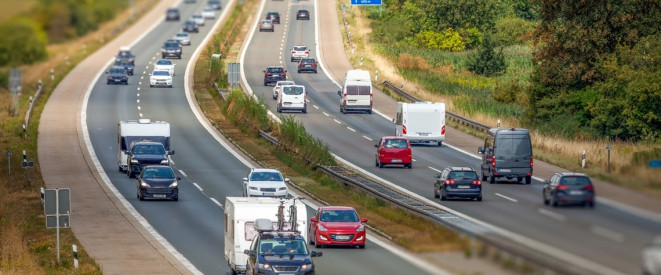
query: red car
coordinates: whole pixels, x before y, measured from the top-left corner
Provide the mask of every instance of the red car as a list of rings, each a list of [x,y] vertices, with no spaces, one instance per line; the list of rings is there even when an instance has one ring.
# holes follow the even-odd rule
[[[412,152],[410,143],[406,138],[402,137],[387,136],[380,139],[378,144],[376,144],[375,165],[380,168],[388,164],[399,164],[404,165],[404,167],[412,168]]]
[[[316,249],[327,245],[350,246],[357,246],[364,249],[365,245],[366,236],[364,224],[368,219],[360,219],[354,208],[341,206],[328,206],[319,208],[314,217],[312,217],[309,227],[308,236],[311,244],[315,244]]]

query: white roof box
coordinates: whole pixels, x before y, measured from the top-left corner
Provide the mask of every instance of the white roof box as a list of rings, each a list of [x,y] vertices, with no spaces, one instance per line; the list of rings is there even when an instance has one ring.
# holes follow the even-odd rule
[[[141,124],[149,124],[151,123],[150,119],[144,118],[142,118],[137,121]]]
[[[274,230],[273,225],[271,220],[267,219],[256,219],[255,222],[254,226],[255,230],[259,232],[272,231]]]
[[[121,48],[120,46],[120,51],[130,51],[130,47],[126,46],[122,46]]]

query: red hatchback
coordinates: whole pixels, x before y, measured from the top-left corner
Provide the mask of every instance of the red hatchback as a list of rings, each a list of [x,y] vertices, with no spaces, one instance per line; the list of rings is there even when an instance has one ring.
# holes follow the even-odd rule
[[[351,246],[357,246],[364,249],[366,237],[365,228],[362,223],[367,222],[367,219],[360,219],[355,209],[351,207],[337,206],[327,206],[319,208],[314,217],[312,217],[309,227],[308,236],[311,244],[315,244],[316,249],[326,245]]]
[[[375,156],[375,165],[380,168],[387,164],[401,164],[408,168],[412,168],[412,152],[410,144],[406,138],[402,137],[387,136],[380,139],[379,143],[374,146],[377,148]]]

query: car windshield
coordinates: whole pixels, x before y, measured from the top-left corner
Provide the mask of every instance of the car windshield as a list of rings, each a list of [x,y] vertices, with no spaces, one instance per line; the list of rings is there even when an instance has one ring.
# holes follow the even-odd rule
[[[450,171],[448,178],[451,179],[465,179],[476,180],[478,179],[477,174],[473,171],[452,171],[451,173]]]
[[[271,20],[263,20],[262,23],[263,24],[267,25],[271,24]]]
[[[164,47],[169,48],[175,48],[179,46],[179,44],[174,42],[167,42],[169,43],[165,43]]]
[[[303,239],[277,238],[271,239],[261,239],[259,251],[260,255],[308,255],[307,247]]]
[[[307,64],[311,63],[313,63],[316,61],[313,59],[302,59],[301,62],[304,63],[309,63]]]
[[[267,71],[271,73],[280,73],[284,72],[284,69],[280,67],[271,67],[273,68],[268,68]]]
[[[290,81],[279,81],[278,83],[277,81],[277,86],[292,85],[294,85],[294,82]]]
[[[320,219],[321,221],[326,222],[357,222],[359,221],[357,213],[353,210],[324,210],[321,214]]]
[[[132,56],[130,52],[124,51],[120,51],[118,54],[119,57],[130,57]]]
[[[186,33],[178,33],[177,32],[176,37],[181,38],[186,38],[190,36]]]
[[[203,12],[209,13],[214,11],[213,10],[209,8],[205,8],[204,10],[203,8]]]
[[[578,176],[571,176],[569,177],[564,177],[562,178],[560,183],[563,185],[579,185],[577,186],[591,185],[591,183],[588,177]]]
[[[161,155],[165,154],[164,146],[160,145],[136,145],[133,151],[134,154],[154,154]]]
[[[202,19],[202,15],[196,14],[191,17],[198,19]]]
[[[159,65],[172,65],[172,61],[171,60],[161,59],[162,60],[158,60],[156,64]]]
[[[121,74],[125,72],[125,69],[121,68],[111,68],[110,71],[110,73],[115,74]]]
[[[142,178],[166,178],[170,179],[174,178],[174,174],[172,170],[171,169],[158,167],[159,168],[153,167],[146,167],[142,173]]]
[[[385,141],[385,148],[407,148],[408,146],[406,140],[400,139],[390,139]]]
[[[196,23],[192,21],[186,21],[185,24],[188,25],[196,25]]]
[[[283,93],[287,95],[299,95],[303,94],[304,90],[305,89],[301,86],[286,86],[284,87],[283,88]]]
[[[282,175],[278,172],[253,172],[250,177],[250,181],[283,181]]]
[[[296,51],[304,51],[308,48],[305,46],[295,46],[294,49]]]
[[[169,76],[169,72],[167,71],[154,71],[152,75],[155,76]]]

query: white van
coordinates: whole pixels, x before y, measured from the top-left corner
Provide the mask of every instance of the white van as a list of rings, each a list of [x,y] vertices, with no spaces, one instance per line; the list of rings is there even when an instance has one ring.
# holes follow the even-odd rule
[[[284,201],[284,210],[285,224],[283,230],[290,230],[289,217],[289,208],[293,203],[293,199],[282,199],[266,197],[227,197],[225,202],[224,221],[224,246],[225,258],[233,274],[246,271],[246,264],[248,259],[248,255],[244,254],[244,250],[250,249],[250,245],[254,237],[258,234],[254,227],[256,219],[267,219],[273,222],[273,228],[277,228],[277,215],[281,200]],[[297,229],[305,240],[309,241],[307,234],[307,208],[302,202],[298,201],[295,203],[297,211]]]
[[[426,142],[437,143],[440,147],[445,139],[445,103],[420,102],[410,103],[398,102],[397,107],[397,117],[395,118],[396,130],[396,136],[406,137],[410,143],[417,143]]]
[[[370,114],[372,113],[372,98],[373,100],[372,87],[370,73],[365,70],[350,70],[345,73],[345,76],[342,90],[337,92],[340,97],[340,112],[345,113],[352,111],[366,112]]]
[[[145,140],[162,143],[165,149],[166,150],[170,150],[170,125],[168,122],[160,121],[152,121],[149,119],[141,119],[137,120],[120,121],[118,124],[117,139],[118,145],[117,149],[118,161],[118,167],[120,172],[126,172],[128,167],[128,160],[126,152],[130,151],[130,145],[135,142],[142,140]]]
[[[280,90],[277,96],[277,112],[281,113],[284,110],[299,110],[303,113],[307,113],[306,92],[305,87],[301,85],[283,85]]]

